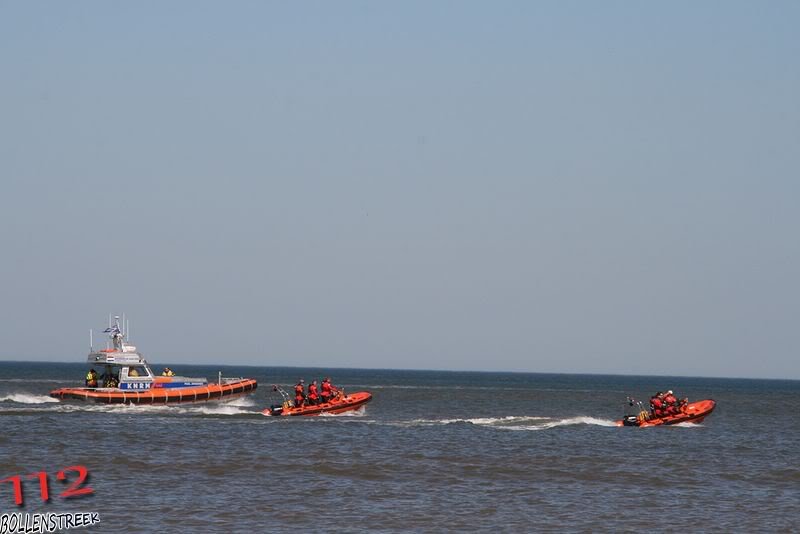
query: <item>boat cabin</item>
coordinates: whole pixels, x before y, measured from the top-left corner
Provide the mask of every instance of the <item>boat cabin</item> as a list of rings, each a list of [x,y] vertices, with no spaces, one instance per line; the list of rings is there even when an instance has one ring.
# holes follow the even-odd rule
[[[109,349],[90,353],[87,360],[98,373],[98,386],[137,390],[150,389],[155,381],[155,375],[146,360],[137,352],[119,352]],[[101,368],[102,372],[97,370],[97,366]]]
[[[109,404],[171,404],[222,400],[250,393],[258,387],[256,379],[234,378],[223,378],[220,371],[217,383],[211,383],[205,378],[196,378],[176,375],[167,367],[160,376],[155,374],[149,364],[133,345],[128,343],[128,333],[122,330],[118,316],[104,331],[112,338],[104,350],[93,349],[93,331],[89,330],[89,354],[86,360],[92,371],[86,375],[85,385],[81,387],[61,387],[50,392],[51,397],[62,400],[94,401]],[[122,324],[127,324],[123,316]]]
[[[170,388],[193,387],[207,385],[208,381],[204,378],[177,377],[172,374],[168,376],[156,376],[147,362],[141,354],[137,352],[136,346],[127,343],[127,334],[120,328],[119,317],[115,317],[115,324],[104,331],[109,334],[113,347],[96,351],[91,348],[87,360],[97,374],[97,387],[140,391],[155,388]]]

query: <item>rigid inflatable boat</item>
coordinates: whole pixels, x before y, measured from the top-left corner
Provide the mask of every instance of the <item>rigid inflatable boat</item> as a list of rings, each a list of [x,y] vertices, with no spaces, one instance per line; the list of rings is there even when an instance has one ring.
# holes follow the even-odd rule
[[[91,385],[87,377],[87,387],[63,387],[50,392],[50,396],[62,400],[90,401],[111,404],[171,404],[226,400],[252,392],[257,388],[257,381],[249,378],[223,378],[220,372],[216,383],[211,383],[205,378],[198,378],[178,376],[156,376],[143,356],[137,351],[135,346],[128,343],[127,335],[121,330],[118,316],[114,324],[104,331],[110,335],[113,346],[99,351],[90,350],[87,361],[92,368],[100,368],[103,372],[94,379],[95,384]]]
[[[682,405],[680,413],[659,417],[652,416],[648,411],[642,411],[637,415],[627,415],[621,420],[617,422],[617,426],[629,426],[646,427],[664,425],[671,425],[684,422],[695,423],[700,423],[714,410],[716,403],[713,399],[708,399]]]
[[[372,396],[370,392],[363,391],[350,394],[341,393],[328,402],[315,405],[304,405],[296,408],[291,400],[286,400],[281,404],[276,404],[262,411],[262,414],[266,416],[318,416],[324,413],[336,414],[359,409],[371,400]]]

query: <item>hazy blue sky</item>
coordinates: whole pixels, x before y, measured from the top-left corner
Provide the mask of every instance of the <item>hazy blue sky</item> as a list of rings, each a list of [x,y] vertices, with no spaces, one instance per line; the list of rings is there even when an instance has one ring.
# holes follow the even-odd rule
[[[129,314],[134,341],[154,362],[174,362],[666,374],[800,378],[800,2],[785,2],[118,2],[0,2],[0,359],[83,361],[90,328],[103,329],[108,312]]]

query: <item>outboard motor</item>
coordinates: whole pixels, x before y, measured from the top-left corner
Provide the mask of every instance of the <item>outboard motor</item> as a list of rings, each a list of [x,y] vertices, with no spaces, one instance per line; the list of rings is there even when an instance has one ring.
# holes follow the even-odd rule
[[[639,426],[640,422],[638,416],[634,415],[625,415],[622,420],[624,426]]]

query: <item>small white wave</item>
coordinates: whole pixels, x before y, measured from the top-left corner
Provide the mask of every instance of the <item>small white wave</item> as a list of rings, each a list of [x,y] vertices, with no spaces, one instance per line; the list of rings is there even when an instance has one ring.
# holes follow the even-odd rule
[[[407,385],[399,385],[386,384],[382,385],[369,385],[359,386],[360,388],[365,390],[380,389],[431,389],[431,386]]]
[[[579,416],[577,417],[573,417],[550,422],[543,425],[543,428],[551,428],[559,426],[576,425],[580,424],[600,426],[611,427],[617,427],[616,422],[612,420],[608,420],[585,416]]]
[[[113,407],[106,405],[97,405],[93,404],[89,405],[67,404],[43,404],[37,405],[29,405],[22,407],[12,407],[7,404],[5,409],[0,409],[0,413],[17,412],[28,412],[38,414],[64,413],[81,412],[107,412],[113,409],[118,409],[117,407]]]
[[[55,403],[60,402],[56,399],[45,395],[37,395],[25,393],[14,393],[0,397],[0,402],[12,402],[24,404],[34,404]]]
[[[464,423],[503,430],[523,430],[527,431],[548,429],[562,426],[577,425],[583,424],[610,427],[616,427],[615,421],[585,416],[580,416],[554,420],[550,417],[538,416],[504,416],[506,417],[488,418],[435,419],[418,419],[389,423],[395,426],[428,426]]]
[[[347,417],[362,417],[366,415],[366,411],[365,406],[358,407],[358,409],[336,414],[324,412],[320,414],[320,417],[332,417],[336,418]]]
[[[170,415],[231,415],[252,414],[259,413],[244,408],[256,405],[252,400],[245,401],[241,400],[222,403],[187,404],[179,405],[147,405],[125,404],[78,403],[66,402],[62,403],[57,399],[46,396],[23,394],[12,394],[0,398],[0,402],[5,401],[31,405],[38,404],[42,406],[31,406],[24,408],[12,408],[10,404],[6,404],[6,409],[0,409],[0,413],[11,411],[29,411],[35,413],[61,413],[90,412],[116,414],[147,414]]]
[[[401,426],[429,426],[465,423],[481,426],[502,427],[509,425],[545,420],[549,420],[551,418],[539,416],[506,416],[505,417],[471,418],[435,419],[416,419],[405,421],[399,421],[394,424]]]
[[[29,378],[1,378],[0,382],[17,383],[55,383],[64,384],[66,380],[60,379],[51,379]]]
[[[581,424],[608,427],[616,427],[617,425],[615,421],[585,416],[580,416],[576,417],[568,418],[553,421],[549,421],[541,424],[533,425],[516,425],[501,427],[508,430],[533,431],[544,430],[564,426],[579,425]]]
[[[112,404],[89,403],[83,404],[79,404],[67,403],[63,405],[63,411],[74,412],[84,412],[82,411],[113,413],[168,413],[175,408],[171,406],[159,405]]]
[[[243,407],[252,407],[256,406],[256,403],[252,396],[241,396],[227,401],[223,401],[224,405],[230,406]]]
[[[357,386],[361,389],[368,390],[383,390],[388,389],[411,390],[433,390],[434,388],[438,391],[445,390],[460,390],[483,391],[517,391],[531,389],[526,387],[481,386],[465,385],[460,384],[442,385],[402,385],[385,384],[381,385],[369,385]]]
[[[151,414],[174,415],[196,415],[200,414],[209,415],[229,415],[252,414],[256,412],[245,410],[231,402],[224,403],[211,403],[195,404],[173,405],[140,405],[130,404],[108,405],[91,405],[81,406],[77,409],[83,410],[96,411],[104,411],[114,413],[136,413]]]
[[[465,419],[443,420],[447,423],[464,422],[476,425],[491,426],[500,426],[535,421],[547,420],[551,418],[540,416],[504,416],[506,417],[492,418],[479,418]]]
[[[259,412],[254,412],[250,410],[244,410],[237,406],[226,403],[227,404],[209,405],[187,408],[181,408],[186,413],[199,413],[207,415],[241,415],[256,414]]]

